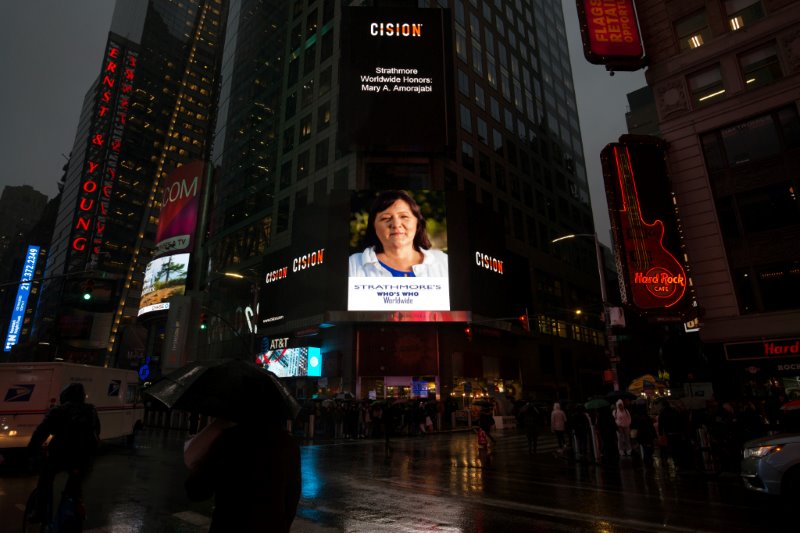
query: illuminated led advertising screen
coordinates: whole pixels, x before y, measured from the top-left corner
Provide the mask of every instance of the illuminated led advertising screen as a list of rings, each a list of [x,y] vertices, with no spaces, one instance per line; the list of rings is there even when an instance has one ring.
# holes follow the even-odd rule
[[[194,239],[201,196],[204,167],[203,161],[195,161],[177,168],[169,174],[162,188],[162,200],[156,237],[156,248],[154,252],[154,257],[169,254],[191,252],[194,245]]]
[[[446,61],[449,57],[449,12],[443,9],[343,7],[340,74],[339,141],[344,149],[366,148],[408,151],[438,151],[448,144],[452,116],[448,94],[452,94]]]
[[[687,291],[689,284],[683,260],[682,244],[678,227],[677,210],[667,174],[664,146],[653,137],[623,136],[620,142],[607,145],[601,153],[609,212],[620,274],[621,290],[624,302],[645,313],[680,314],[692,303]]]
[[[446,209],[443,192],[433,191],[414,191],[390,190],[386,191],[356,193],[353,197],[350,224],[350,253],[348,263],[348,311],[384,311],[405,310],[450,311],[450,296]]]
[[[31,290],[31,285],[30,281],[33,279],[40,250],[39,246],[29,245],[27,249],[19,284],[17,290],[13,308],[4,345],[4,351],[9,352],[18,342],[23,320]]]
[[[140,316],[148,312],[169,310],[168,298],[174,295],[184,295],[189,267],[190,253],[182,253],[160,257],[150,262],[146,267],[142,293],[138,315]]]
[[[514,314],[522,313],[530,293],[528,264],[506,249],[503,217],[488,207],[466,201],[462,193],[449,191],[387,189],[370,191],[334,191],[322,200],[294,211],[291,243],[266,255],[264,260],[259,317],[263,327],[279,326],[322,316],[328,311],[348,313],[356,320],[437,321],[454,313],[471,311],[485,317],[507,316],[511,305]]]
[[[258,355],[256,359],[257,364],[263,365],[268,370],[274,373],[279,377],[303,377],[307,376],[316,377],[321,377],[322,365],[322,356],[320,347],[299,347],[291,348],[287,347],[268,351]]]

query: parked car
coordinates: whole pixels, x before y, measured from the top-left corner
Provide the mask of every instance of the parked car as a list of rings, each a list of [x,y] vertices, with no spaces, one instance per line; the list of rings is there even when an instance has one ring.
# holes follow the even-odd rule
[[[800,497],[800,433],[783,433],[748,441],[744,444],[741,468],[741,476],[747,489],[768,494],[781,495],[788,497]]]

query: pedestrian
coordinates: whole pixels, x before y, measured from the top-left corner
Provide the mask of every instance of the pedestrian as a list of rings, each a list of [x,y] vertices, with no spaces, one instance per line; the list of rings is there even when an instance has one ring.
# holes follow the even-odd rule
[[[100,421],[95,407],[85,402],[85,389],[81,383],[71,383],[60,393],[60,405],[49,411],[43,420],[34,431],[28,444],[29,451],[38,453],[45,441],[52,435],[52,439],[47,447],[47,456],[41,470],[37,485],[37,498],[33,517],[28,518],[30,522],[48,524],[52,517],[47,515],[53,509],[49,504],[52,500],[53,484],[55,476],[62,471],[68,471],[68,477],[62,496],[62,501],[72,501],[76,509],[82,499],[82,484],[92,465],[99,441],[100,429]]]
[[[568,421],[569,425],[574,433],[577,447],[575,460],[585,461],[589,458],[589,437],[591,425],[591,421],[586,411],[584,406],[579,404],[575,409]]]
[[[557,402],[553,404],[553,409],[551,413],[551,430],[556,436],[559,448],[562,449],[565,447],[565,435],[567,419],[566,413],[561,408],[560,404]]]
[[[538,433],[539,429],[538,424],[539,415],[538,410],[530,400],[529,402],[524,405],[520,412],[522,422],[528,442],[528,454],[536,454],[538,445]]]
[[[627,409],[623,400],[618,398],[613,412],[618,434],[618,449],[620,456],[630,456],[632,451],[631,436],[630,437],[632,417],[630,413]]]
[[[209,533],[246,532],[275,532],[288,533],[296,513],[301,487],[300,451],[299,446],[283,425],[286,421],[276,419],[272,420],[253,420],[229,424],[213,440],[196,462],[189,465],[189,474],[184,484],[188,498],[198,501],[214,497],[214,505]],[[196,439],[204,435],[201,430]]]
[[[631,439],[636,442],[641,450],[643,459],[648,462],[652,459],[656,433],[653,421],[647,413],[646,404],[636,404],[635,401],[631,411]]]
[[[608,465],[615,465],[619,462],[619,457],[617,425],[609,407],[605,407],[597,410],[597,427],[600,439],[602,460],[603,464]]]
[[[489,439],[494,443],[496,440],[491,433],[492,429],[495,424],[494,419],[492,412],[491,407],[485,405],[481,410],[479,416],[479,426],[486,434]]]
[[[685,440],[685,424],[681,415],[666,399],[662,399],[661,404],[661,409],[658,415],[658,432],[660,437],[666,439],[666,448],[669,456],[671,456],[677,468],[684,469],[690,467],[690,461],[687,456],[687,446]]]

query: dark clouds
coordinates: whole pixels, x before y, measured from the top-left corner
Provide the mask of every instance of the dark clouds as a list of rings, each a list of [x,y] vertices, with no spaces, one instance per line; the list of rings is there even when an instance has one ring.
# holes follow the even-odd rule
[[[0,18],[0,107],[0,186],[29,184],[49,197],[55,196],[65,159],[61,154],[68,154],[72,147],[84,95],[99,72],[114,5],[113,0],[25,0],[4,2]]]
[[[4,2],[0,25],[0,106],[0,186],[29,184],[51,197],[56,194],[65,154],[71,150],[85,92],[98,74],[113,10],[114,0],[25,0]],[[604,241],[608,242],[608,222],[598,152],[609,142],[615,141],[625,130],[626,93],[645,85],[642,72],[617,74],[611,78],[603,67],[591,65],[583,58],[574,0],[563,0],[564,12],[588,173],[598,233]]]
[[[627,94],[646,85],[643,71],[631,72],[618,72],[612,78],[603,66],[593,65],[587,62],[583,54],[579,25],[577,17],[576,4],[574,0],[562,0],[566,29],[569,45],[574,84],[581,129],[596,230],[602,242],[610,244],[608,216],[600,160],[600,152],[606,144],[616,141],[620,135],[627,132],[625,113],[627,109]]]

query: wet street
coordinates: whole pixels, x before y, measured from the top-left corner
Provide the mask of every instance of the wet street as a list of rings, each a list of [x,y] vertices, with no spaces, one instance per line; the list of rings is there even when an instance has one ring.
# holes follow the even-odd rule
[[[658,464],[645,466],[632,458],[623,458],[617,467],[610,468],[572,463],[556,455],[554,438],[543,434],[537,455],[528,455],[525,437],[515,432],[498,433],[493,453],[488,457],[480,456],[473,433],[458,432],[394,439],[388,455],[381,440],[339,441],[302,446],[303,493],[292,532],[401,532],[434,531],[450,532],[613,531],[797,531],[793,509],[786,509],[779,502],[746,492],[734,475],[677,474],[673,469]],[[133,449],[112,445],[106,446],[86,484],[85,497],[88,514],[84,530],[91,532],[193,532],[207,531],[212,502],[189,502],[182,487],[185,471],[181,454],[185,433],[152,429],[141,432]],[[6,474],[0,477],[0,532],[19,531],[25,499],[35,484],[35,476]]]

